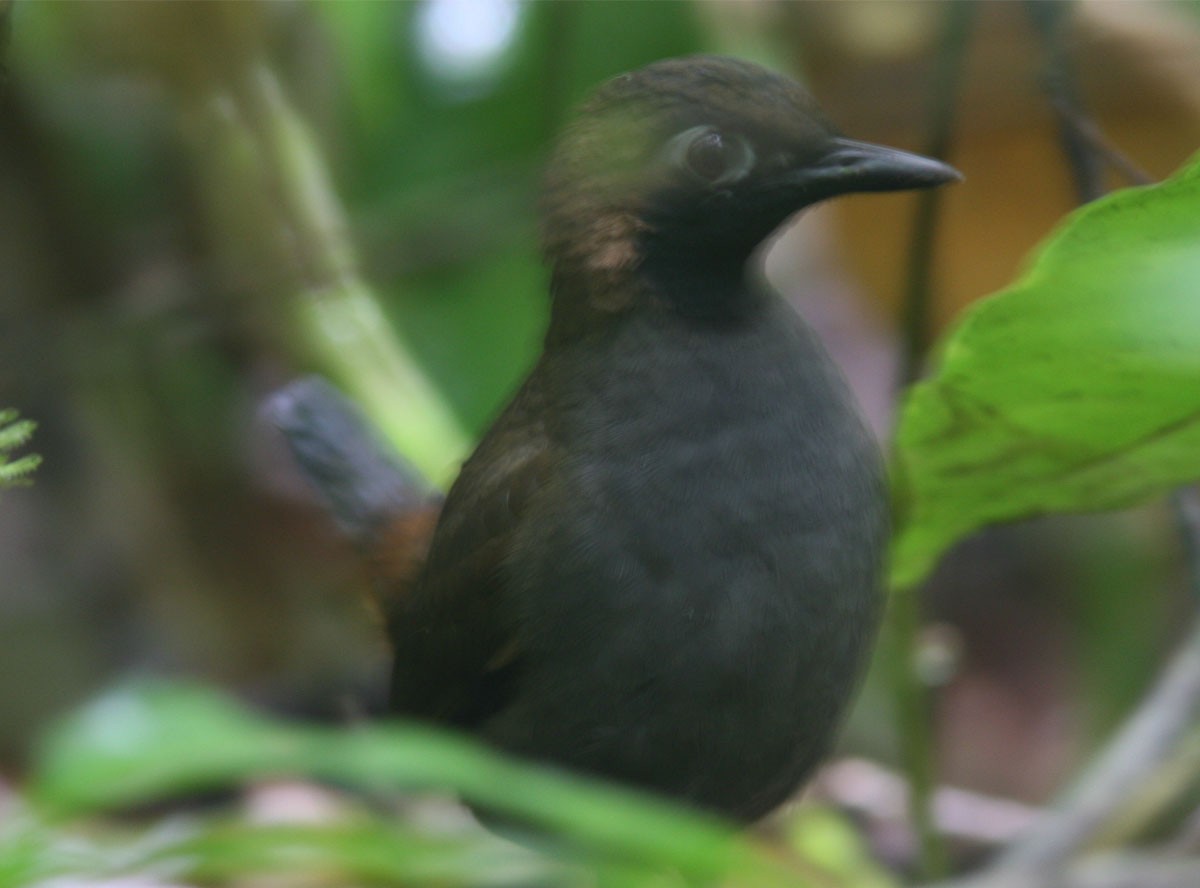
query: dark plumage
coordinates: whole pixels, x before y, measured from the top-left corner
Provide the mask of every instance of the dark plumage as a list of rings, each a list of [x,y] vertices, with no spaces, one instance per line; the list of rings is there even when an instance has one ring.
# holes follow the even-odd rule
[[[471,730],[504,750],[625,782],[740,819],[756,819],[789,797],[826,749],[863,665],[878,620],[888,511],[881,459],[844,382],[811,331],[761,279],[754,250],[796,211],[837,193],[931,187],[958,177],[938,161],[840,138],[798,84],[749,63],[698,56],[657,63],[601,86],[564,135],[549,166],[544,200],[543,249],[552,273],[552,314],[541,357],[515,397],[487,432],[445,500],[425,563],[392,610],[389,629],[395,648],[392,701],[395,712]]]

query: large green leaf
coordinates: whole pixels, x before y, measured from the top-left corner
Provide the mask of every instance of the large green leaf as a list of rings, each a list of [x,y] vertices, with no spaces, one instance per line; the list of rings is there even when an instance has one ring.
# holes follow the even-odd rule
[[[623,789],[505,758],[463,737],[415,725],[376,724],[344,729],[286,724],[260,717],[201,687],[153,684],[124,689],[101,698],[51,735],[29,791],[38,810],[52,819],[279,776],[308,776],[369,793],[451,789],[473,803],[567,839],[560,862],[585,865],[614,878],[604,884],[707,884],[727,878],[740,885],[821,885],[880,884],[839,878],[799,860],[790,867],[712,818]],[[413,867],[449,867],[456,855],[488,853],[488,866],[531,866],[528,855],[508,853],[464,839],[461,847],[387,824],[371,829],[336,823],[326,830],[263,832],[230,828],[186,836],[201,871],[271,868],[278,859],[307,847],[307,861],[359,871],[376,859],[381,842],[402,855],[392,876],[411,875]],[[32,867],[27,839],[11,852],[0,830],[0,887],[6,864]],[[439,884],[479,884],[465,859],[453,879],[448,868]],[[174,842],[161,853],[175,859],[187,848]],[[58,855],[32,855],[53,869]],[[844,869],[855,855],[841,853],[835,865]],[[665,872],[678,877],[661,881]]]
[[[1131,505],[1200,476],[1200,160],[1196,160],[1161,185],[1122,191],[1079,210],[1043,244],[1024,276],[1014,286],[975,305],[943,344],[935,373],[910,391],[898,429],[897,480],[900,526],[893,553],[893,582],[901,588],[922,580],[950,544],[981,526],[1046,513],[1097,510]]]

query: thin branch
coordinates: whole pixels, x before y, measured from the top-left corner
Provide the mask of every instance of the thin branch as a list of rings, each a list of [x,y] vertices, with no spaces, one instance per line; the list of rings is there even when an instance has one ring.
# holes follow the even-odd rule
[[[1032,23],[1042,39],[1046,56],[1045,68],[1041,80],[1051,106],[1057,116],[1063,148],[1074,178],[1079,203],[1087,203],[1105,194],[1102,172],[1106,164],[1116,170],[1131,184],[1142,185],[1151,184],[1154,180],[1106,138],[1092,119],[1084,112],[1080,89],[1070,63],[1063,34],[1072,4],[1071,0],[1027,0],[1026,8]]]
[[[1078,138],[1094,156],[1101,158],[1105,161],[1132,185],[1144,185],[1153,184],[1155,179],[1134,162],[1108,139],[1094,122],[1069,103],[1063,95],[1048,87],[1048,99],[1060,119],[1060,125],[1072,129]]]
[[[1086,771],[1059,808],[1051,812],[1019,843],[1000,856],[995,866],[1002,869],[1036,869],[1060,862],[1084,848],[1128,797],[1154,772],[1158,763],[1185,735],[1200,714],[1200,619],[1196,619],[1183,648],[1177,652],[1159,681],[1101,756]]]
[[[1051,103],[1059,113],[1059,130],[1062,147],[1072,173],[1079,203],[1088,203],[1104,194],[1102,158],[1095,152],[1075,122],[1084,115],[1076,113],[1064,113],[1064,109],[1078,110],[1081,106],[1078,88],[1062,36],[1072,5],[1071,0],[1026,0],[1025,8],[1030,20],[1043,42],[1046,59],[1042,80],[1047,91],[1053,98]]]

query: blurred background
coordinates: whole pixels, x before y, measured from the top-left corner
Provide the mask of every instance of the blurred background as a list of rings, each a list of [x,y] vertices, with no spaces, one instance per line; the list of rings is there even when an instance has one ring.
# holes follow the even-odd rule
[[[538,171],[553,136],[578,100],[605,78],[662,57],[706,50],[744,56],[805,79],[831,118],[853,137],[924,149],[936,58],[949,2],[520,2],[513,0],[394,2],[0,3],[9,33],[0,113],[0,403],[39,423],[31,449],[45,457],[32,486],[0,492],[0,772],[18,773],[44,724],[121,676],[148,673],[201,677],[284,713],[338,720],[372,709],[383,685],[386,651],[363,600],[364,570],[308,491],[261,407],[265,396],[303,373],[322,372],[348,391],[429,476],[443,483],[535,357],[548,302],[535,242]],[[1146,687],[1189,603],[1170,512],[1157,507],[1133,513],[1048,520],[989,532],[956,550],[928,590],[928,680],[935,686],[941,780],[1006,798],[1045,800]],[[947,192],[935,248],[936,325],[1013,279],[1027,253],[1076,202],[1044,84],[1048,52],[1023,3],[978,2],[956,104],[950,159],[967,179]],[[772,280],[826,336],[882,437],[888,435],[897,370],[897,326],[912,232],[912,196],[855,196],[805,214],[769,254]],[[1153,177],[1167,176],[1200,145],[1200,7],[1193,3],[1078,2],[1066,7],[1062,41],[1084,101],[1113,145]],[[846,753],[892,762],[895,742],[881,682],[866,691],[842,745]]]

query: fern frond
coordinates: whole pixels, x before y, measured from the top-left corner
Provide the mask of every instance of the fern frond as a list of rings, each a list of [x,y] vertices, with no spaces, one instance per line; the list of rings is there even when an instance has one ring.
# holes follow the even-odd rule
[[[18,414],[15,409],[0,409],[0,489],[28,481],[28,477],[41,461],[41,457],[33,453],[10,461],[9,453],[29,441],[37,424],[30,420],[17,420]]]

